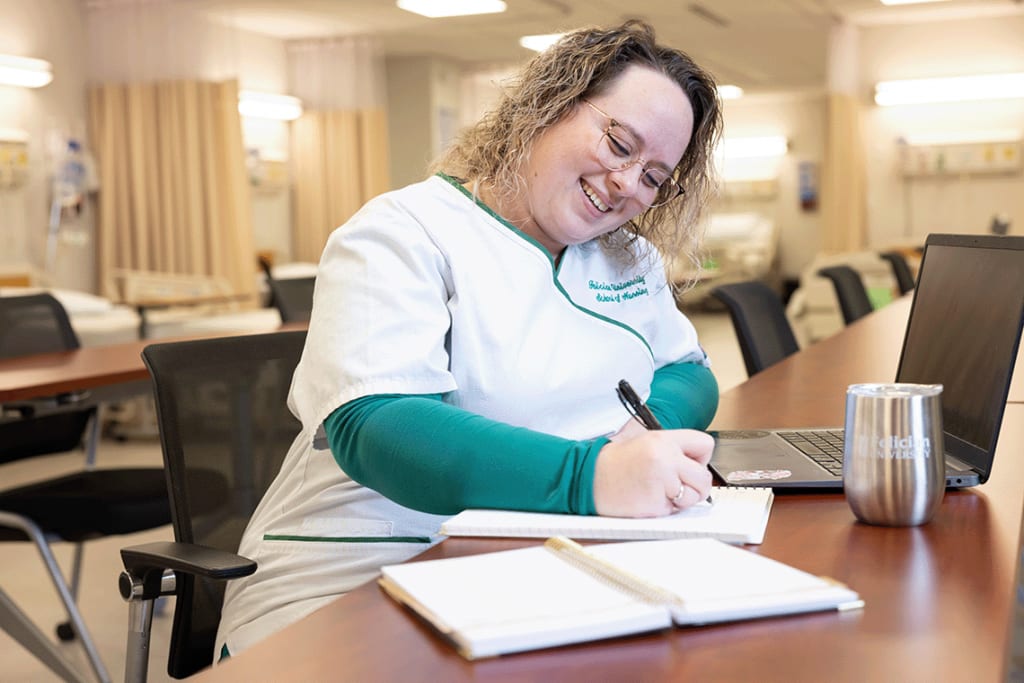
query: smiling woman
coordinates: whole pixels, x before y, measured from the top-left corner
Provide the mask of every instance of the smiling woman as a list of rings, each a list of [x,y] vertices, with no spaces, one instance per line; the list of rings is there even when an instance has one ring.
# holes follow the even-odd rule
[[[450,515],[470,507],[636,517],[661,516],[707,498],[712,439],[703,432],[717,409],[718,387],[692,323],[678,311],[660,253],[694,252],[697,220],[712,187],[711,150],[720,132],[721,116],[714,81],[683,53],[657,45],[650,27],[633,21],[617,28],[574,31],[530,62],[496,108],[441,156],[427,180],[376,197],[331,235],[321,257],[305,349],[294,376],[289,403],[304,426],[245,533],[239,552],[260,559],[256,574],[229,585],[217,651],[236,652],[379,574],[380,566],[405,561],[438,541],[440,524]],[[614,390],[622,378],[635,388],[664,429],[647,432],[622,409]]]
[[[714,80],[684,53],[657,45],[650,27],[635,21],[617,29],[576,31],[565,35],[551,48],[537,55],[520,73],[495,109],[469,130],[433,166],[434,171],[445,171],[469,181],[469,185],[511,222],[533,217],[523,202],[532,198],[525,185],[532,177],[526,159],[536,157],[542,138],[552,138],[565,155],[569,139],[547,129],[570,126],[587,102],[609,112],[609,97],[621,98],[623,107],[607,115],[599,113],[587,121],[597,131],[625,131],[636,138],[635,126],[644,123],[653,131],[647,144],[680,145],[678,155],[667,149],[666,159],[657,159],[686,195],[686,201],[667,201],[650,211],[642,202],[627,213],[615,213],[621,221],[598,237],[621,258],[632,259],[636,251],[617,249],[613,245],[654,246],[664,259],[689,258],[700,269],[696,259],[699,218],[715,187],[711,156],[721,132],[721,108]],[[596,154],[598,134],[580,141],[582,155],[601,164]],[[594,199],[603,202],[605,198],[594,188],[583,188]],[[637,122],[629,121],[628,111],[640,112]],[[625,179],[621,174],[611,174],[610,181]],[[629,78],[620,78],[626,70],[632,72]],[[638,143],[635,153],[643,155]],[[637,243],[636,235],[647,241]]]
[[[541,243],[557,260],[566,246],[580,244],[609,235],[661,202],[656,202],[662,184],[678,185],[672,175],[690,139],[694,112],[685,94],[671,78],[646,66],[632,65],[593,98],[603,107],[583,99],[569,114],[536,136],[521,173],[526,186],[523,194],[510,198],[494,195],[488,186],[481,187],[481,197],[492,202],[515,226]],[[604,113],[604,109],[616,110],[622,122]],[[635,256],[631,250],[617,250],[619,256]]]

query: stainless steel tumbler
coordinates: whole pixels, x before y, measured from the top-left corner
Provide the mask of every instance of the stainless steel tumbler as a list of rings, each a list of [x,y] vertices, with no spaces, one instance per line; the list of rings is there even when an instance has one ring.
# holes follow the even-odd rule
[[[942,385],[897,384],[851,384],[847,389],[843,473],[845,496],[855,516],[865,523],[890,526],[915,526],[928,522],[938,510],[945,492],[945,470],[941,402]]]

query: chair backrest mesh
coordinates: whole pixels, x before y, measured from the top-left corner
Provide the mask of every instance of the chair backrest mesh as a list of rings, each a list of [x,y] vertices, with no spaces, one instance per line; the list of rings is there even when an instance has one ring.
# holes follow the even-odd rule
[[[819,269],[818,274],[831,280],[833,284],[845,324],[849,324],[872,312],[873,307],[862,279],[859,274],[853,267],[846,265],[836,265]]]
[[[313,304],[313,296],[315,284],[315,277],[304,277],[280,279],[268,277],[268,285],[271,291],[271,301],[277,308],[284,323],[309,321]]]
[[[285,405],[292,377],[304,344],[305,331],[296,331],[219,338],[149,345],[142,355],[152,375],[161,440],[171,496],[175,539],[236,552],[244,527],[274,477],[301,426]],[[168,672],[175,678],[185,677],[211,664],[224,590],[223,582],[179,577]]]
[[[721,285],[713,289],[711,295],[726,305],[735,330],[748,375],[752,376],[769,366],[796,352],[799,348],[780,298],[769,286],[759,281],[749,281]]]
[[[909,265],[905,257],[899,252],[892,251],[880,253],[880,256],[890,263],[899,291],[901,295],[906,294],[915,288],[915,280]]]
[[[0,464],[40,455],[69,451],[80,445],[85,428],[95,409],[93,404],[78,402],[79,410],[57,404],[58,396],[36,401],[27,401],[19,404],[20,413],[0,419]],[[80,345],[66,312],[58,300],[50,294],[41,293],[24,296],[0,297],[0,358],[15,358],[38,353],[56,352],[77,349]]]
[[[43,293],[23,296],[0,297],[0,358],[12,358],[33,354],[77,349],[80,345],[64,308],[53,295]]]

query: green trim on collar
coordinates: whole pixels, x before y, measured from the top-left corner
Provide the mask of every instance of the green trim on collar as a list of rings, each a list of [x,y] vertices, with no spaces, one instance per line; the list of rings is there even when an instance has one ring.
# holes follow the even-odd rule
[[[387,542],[404,543],[422,543],[427,544],[432,541],[429,537],[400,536],[390,537],[327,537],[281,534],[264,534],[263,540],[270,541],[324,542],[331,543],[383,543]]]
[[[436,176],[450,184],[496,220],[535,247],[547,258],[552,268],[553,283],[569,303],[582,312],[596,318],[619,327],[633,334],[644,344],[653,359],[654,355],[653,351],[646,339],[637,331],[621,322],[598,313],[580,305],[573,300],[562,286],[558,279],[561,263],[564,259],[556,266],[554,259],[543,245],[499,215],[494,210],[472,194],[459,180],[442,172],[438,172]]]
[[[490,207],[472,194],[458,179],[440,172],[436,175],[446,181],[461,192],[483,210],[506,227],[525,240],[536,247],[548,260],[551,264],[554,271],[554,260],[546,248],[535,239],[521,230],[497,213]]]

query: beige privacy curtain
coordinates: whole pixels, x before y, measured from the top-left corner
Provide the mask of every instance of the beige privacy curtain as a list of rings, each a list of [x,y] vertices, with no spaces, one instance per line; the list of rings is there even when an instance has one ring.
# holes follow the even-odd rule
[[[291,125],[292,161],[294,171],[293,248],[295,260],[318,262],[328,235],[357,211],[367,200],[389,189],[386,113],[381,109],[308,111]]]
[[[828,252],[861,251],[866,245],[866,172],[864,155],[862,150],[858,102],[854,96],[838,93],[829,93],[827,105],[827,144],[822,179],[822,217],[823,223],[822,248]]]
[[[89,117],[101,183],[97,229],[98,276],[104,296],[117,296],[108,290],[111,269],[126,269],[216,277],[225,280],[236,293],[254,293],[255,287],[251,208],[240,121],[237,109],[237,84],[233,81],[219,83],[185,80],[154,83],[98,85],[89,90]]]

